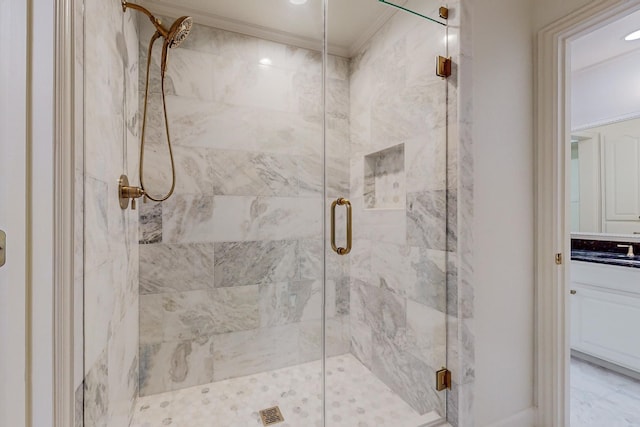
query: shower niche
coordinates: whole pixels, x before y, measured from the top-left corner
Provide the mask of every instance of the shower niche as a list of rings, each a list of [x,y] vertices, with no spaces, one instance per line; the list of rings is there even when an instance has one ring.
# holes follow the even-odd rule
[[[364,167],[364,199],[366,209],[405,209],[406,199],[405,149],[403,143],[367,155],[365,156]]]

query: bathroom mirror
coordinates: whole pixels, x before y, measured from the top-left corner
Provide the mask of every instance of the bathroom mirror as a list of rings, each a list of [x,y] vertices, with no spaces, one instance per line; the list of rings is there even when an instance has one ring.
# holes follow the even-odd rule
[[[571,134],[571,230],[575,233],[594,233],[631,235],[640,238],[640,117],[589,128]]]

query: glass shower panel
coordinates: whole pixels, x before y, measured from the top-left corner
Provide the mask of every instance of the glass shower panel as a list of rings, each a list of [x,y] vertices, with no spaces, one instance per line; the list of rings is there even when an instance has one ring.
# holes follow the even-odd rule
[[[345,256],[337,255],[327,243],[326,356],[326,426],[397,426],[418,427],[446,416],[446,391],[436,391],[436,371],[446,366],[447,189],[447,80],[436,75],[436,56],[447,57],[447,29],[439,15],[441,4],[431,1],[410,1],[403,4],[403,10],[381,2],[360,3],[362,20],[342,20],[348,6],[340,0],[329,0],[327,73],[326,138],[327,216],[331,201],[341,197],[349,199],[352,207],[352,251]],[[346,238],[346,208],[338,206],[335,232],[338,245],[344,247]],[[357,34],[344,51],[337,48],[351,30]]]
[[[145,137],[144,188],[154,198],[165,195],[171,187],[171,164],[162,104],[162,36],[149,59],[148,48],[156,29],[146,15],[130,8],[123,13],[121,0],[85,0],[85,66],[85,226],[85,320],[84,427],[158,425],[247,427],[276,419],[281,414],[289,425],[323,426],[322,395],[324,262],[323,255],[324,200],[323,73],[324,2],[317,0],[303,2],[267,0],[152,2],[144,3],[167,29],[180,15],[193,15],[195,25],[180,46],[169,49],[164,88],[176,175],[175,192],[164,202],[139,199],[135,210],[119,208],[117,178],[126,173],[132,186],[139,186],[139,149],[144,107],[147,60],[151,61]]]
[[[162,232],[143,237],[140,249],[141,320],[140,393],[141,397],[192,386],[189,405],[205,396],[212,406],[207,414],[222,420],[220,425],[247,426],[281,416],[292,425],[321,423],[322,383],[321,371],[323,270],[321,257],[323,169],[322,106],[322,62],[323,12],[321,1],[309,1],[302,10],[294,4],[272,0],[258,7],[252,2],[242,2],[246,9],[227,1],[208,2],[207,11],[216,21],[198,17],[189,39],[171,53],[167,80],[178,177],[175,196],[159,205],[149,203],[141,207],[142,228],[148,224]],[[148,176],[153,188],[167,188],[166,152],[161,126],[153,126],[150,141]],[[151,122],[162,124],[158,83],[153,87]],[[146,61],[143,46],[155,30],[144,20],[140,21],[141,65]],[[287,43],[298,38],[306,38],[306,49]],[[160,57],[151,62],[157,69]],[[276,10],[287,16],[272,16]],[[159,329],[157,315],[163,318]]]

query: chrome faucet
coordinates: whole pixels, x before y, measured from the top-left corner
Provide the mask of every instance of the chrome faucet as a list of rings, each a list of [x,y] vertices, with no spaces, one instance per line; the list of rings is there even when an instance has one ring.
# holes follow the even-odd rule
[[[635,255],[633,249],[633,245],[626,245],[618,244],[617,247],[622,248],[628,248],[627,257],[635,257]]]

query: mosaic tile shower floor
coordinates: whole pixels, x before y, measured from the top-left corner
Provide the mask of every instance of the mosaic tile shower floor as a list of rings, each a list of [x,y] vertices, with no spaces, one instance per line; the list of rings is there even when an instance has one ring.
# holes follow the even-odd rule
[[[306,427],[321,426],[321,364],[317,361],[282,369],[140,398],[137,402],[131,427],[258,427],[263,426],[258,411],[278,405],[286,421],[274,425],[278,427]],[[354,357],[348,354],[327,359],[327,427],[418,427],[439,418],[435,413],[421,416],[377,378]]]

